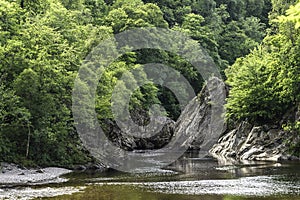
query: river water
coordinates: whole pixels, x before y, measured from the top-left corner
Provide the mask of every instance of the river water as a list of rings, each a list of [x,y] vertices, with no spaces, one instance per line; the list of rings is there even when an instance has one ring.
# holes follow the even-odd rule
[[[283,200],[300,200],[300,163],[274,163],[268,162],[228,163],[221,163],[211,159],[182,158],[167,169],[150,169],[132,174],[119,172],[112,169],[104,172],[91,171],[82,173],[76,172],[63,176],[68,182],[33,186],[8,188],[0,193],[0,199],[25,199],[78,200],[82,199],[87,200],[220,200],[242,200],[246,199]]]

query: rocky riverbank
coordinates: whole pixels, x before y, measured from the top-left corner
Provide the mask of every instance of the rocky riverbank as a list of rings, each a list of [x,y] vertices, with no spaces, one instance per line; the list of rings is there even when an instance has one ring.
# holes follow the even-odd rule
[[[207,83],[211,87],[204,86],[201,92],[186,107],[177,121],[165,120],[164,126],[160,133],[153,137],[147,138],[128,137],[113,121],[103,121],[106,125],[106,133],[112,142],[128,151],[144,149],[153,149],[160,148],[170,141],[176,134],[182,134],[186,135],[186,140],[183,145],[188,144],[190,149],[198,152],[198,157],[206,156],[210,147],[209,154],[220,160],[237,161],[271,161],[294,160],[300,160],[291,151],[290,144],[300,144],[300,137],[299,133],[283,130],[283,125],[288,121],[299,121],[300,117],[300,109],[298,108],[286,114],[278,125],[265,125],[257,126],[244,121],[229,130],[221,117],[223,112],[223,101],[218,105],[213,102],[212,95],[217,99],[224,99],[228,90],[220,79],[214,78]],[[0,168],[0,185],[29,185],[64,182],[68,180],[59,176],[75,171],[93,170],[102,171],[108,168],[101,164],[89,164],[73,166],[68,169],[58,168],[52,167],[40,169],[26,169],[13,164],[1,163]],[[145,113],[135,115],[136,121],[145,119]]]
[[[27,185],[34,185],[52,183],[56,183],[65,182],[68,180],[59,176],[72,172],[71,170],[62,168],[50,167],[38,169],[27,169],[23,167],[21,167],[15,164],[1,163],[0,172],[0,186],[4,186]]]
[[[166,121],[165,125],[161,132],[154,137],[145,139],[141,138],[128,137],[125,133],[122,132],[114,122],[106,122],[108,129],[107,133],[111,140],[117,145],[127,150],[159,148],[170,141],[174,137],[178,134],[182,134],[186,135],[186,140],[183,145],[188,144],[190,149],[197,153],[192,156],[203,157],[209,153],[214,157],[220,160],[237,161],[271,161],[294,160],[300,160],[293,153],[290,145],[300,143],[300,134],[292,131],[284,130],[282,127],[289,122],[299,121],[300,117],[299,107],[289,111],[277,124],[273,125],[268,124],[257,126],[244,121],[239,123],[232,128],[228,128],[221,117],[224,113],[223,106],[226,102],[217,102],[221,105],[216,105],[215,99],[224,99],[228,94],[229,90],[222,81],[216,78],[212,78],[207,84],[203,88],[201,92],[188,104],[181,114],[178,120],[174,123],[172,120]],[[135,113],[136,121],[145,117],[145,113]],[[214,94],[214,100],[212,97]]]
[[[0,187],[15,186],[35,185],[39,185],[51,183],[57,183],[66,182],[69,180],[61,176],[72,172],[85,171],[95,171],[100,172],[104,171],[109,168],[100,163],[89,163],[82,165],[71,166],[69,169],[56,167],[36,168],[26,168],[22,166],[16,164],[10,163],[6,163],[2,162],[4,163],[0,163]]]
[[[299,107],[295,107],[287,112],[280,121],[272,125],[268,124],[257,126],[244,121],[235,126],[236,127],[226,131],[220,138],[217,144],[214,145],[210,152],[213,157],[223,160],[234,160],[243,161],[247,160],[260,161],[286,161],[290,160],[295,161],[295,160],[299,161],[299,155],[297,155],[297,149],[290,147],[300,145],[300,135],[298,131],[294,130],[287,130],[283,128],[286,124],[292,123],[292,124],[300,120],[300,111]]]
[[[275,126],[255,126],[250,124],[246,122],[242,122],[235,129],[231,130],[226,133],[219,139],[218,143],[214,145],[210,152],[212,156],[218,159],[227,160],[238,160],[243,161],[243,160],[266,161],[273,161],[294,160],[298,160],[300,159],[292,154],[290,146],[290,142],[294,142],[296,143],[300,141],[299,135],[283,130]]]

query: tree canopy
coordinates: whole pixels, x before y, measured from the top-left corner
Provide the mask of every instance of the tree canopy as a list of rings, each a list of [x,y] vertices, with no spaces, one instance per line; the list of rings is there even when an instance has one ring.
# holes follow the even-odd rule
[[[299,103],[299,53],[300,41],[299,32],[300,22],[299,5],[296,1],[268,0],[187,0],[183,1],[175,0],[119,0],[115,1],[103,0],[0,0],[0,137],[0,161],[17,162],[30,162],[41,165],[53,165],[66,166],[91,160],[81,145],[75,129],[72,113],[72,91],[75,78],[79,69],[87,55],[103,40],[123,31],[143,27],[161,27],[183,32],[196,41],[195,45],[203,47],[213,59],[232,89],[228,101],[227,110],[229,119],[270,120],[274,120],[290,107]],[[196,92],[200,92],[203,82],[202,77],[191,64],[179,56],[172,53],[154,49],[142,49],[124,54],[109,66],[103,74],[96,91],[95,108],[99,120],[113,118],[110,108],[112,103],[111,96],[117,82],[125,72],[133,69],[138,70],[141,65],[148,63],[160,63],[173,67],[186,77]],[[153,84],[147,84],[134,92],[130,104],[130,110],[148,110],[154,103],[165,106],[165,114],[176,120],[180,114],[180,107],[174,94],[166,88]],[[141,80],[135,80],[130,72],[125,75],[134,84],[147,78],[145,71],[139,70]],[[125,82],[120,84],[118,89],[125,93],[129,91],[129,86]],[[81,86],[87,89],[87,83],[82,81]],[[179,89],[183,86],[177,85]]]
[[[227,82],[232,88],[228,99],[227,110],[228,119],[247,119],[253,122],[259,123],[270,122],[276,123],[285,112],[293,107],[298,106],[299,102],[300,79],[299,78],[300,68],[299,51],[300,39],[299,20],[300,14],[298,10],[300,3],[295,4],[297,5],[292,6],[286,11],[286,15],[279,16],[273,23],[278,30],[276,33],[267,35],[264,39],[261,45],[244,58],[240,58],[230,67],[226,70]]]

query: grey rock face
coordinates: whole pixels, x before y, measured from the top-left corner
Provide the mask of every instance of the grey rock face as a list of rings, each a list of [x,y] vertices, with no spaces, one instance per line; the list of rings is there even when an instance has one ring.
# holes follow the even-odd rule
[[[286,141],[293,141],[298,140],[296,136],[277,127],[259,126],[254,126],[246,122],[243,122],[238,125],[238,127],[228,132],[219,139],[218,143],[214,145],[210,152],[212,156],[222,160],[229,160],[231,159],[243,161],[244,160],[267,161],[294,160],[296,158],[290,155],[289,146]]]
[[[192,100],[186,107],[175,124],[175,134],[184,134],[187,136],[186,145],[192,150],[198,150],[198,157],[203,157],[207,155],[209,150],[217,141],[226,128],[226,123],[225,125],[223,116],[224,112],[224,106],[226,94],[226,90],[225,85],[220,79],[216,78],[211,78],[208,82],[203,88],[199,95]]]
[[[152,137],[146,138],[140,138],[133,136],[129,135],[123,131],[119,128],[115,121],[111,120],[105,120],[105,124],[106,129],[105,132],[109,139],[111,141],[116,145],[127,151],[138,150],[156,149],[160,148],[169,142],[174,133],[174,121],[167,119],[169,120],[166,120],[164,125],[160,132],[156,135]]]
[[[121,130],[114,121],[108,120],[105,121],[106,127],[106,133],[112,142],[126,150],[137,150],[158,149],[169,143],[170,140],[179,134],[185,136],[185,140],[182,145],[192,150],[196,150],[197,157],[203,157],[209,154],[212,156],[222,160],[228,160],[243,161],[247,160],[268,161],[291,160],[298,159],[290,155],[289,146],[286,141],[300,141],[299,136],[290,133],[283,130],[280,125],[276,126],[265,125],[261,126],[255,126],[244,121],[239,124],[233,130],[226,130],[226,125],[223,118],[224,114],[224,110],[225,98],[229,90],[222,81],[217,78],[212,78],[203,88],[201,92],[193,99],[189,103],[184,109],[176,122],[169,119],[164,119],[164,125],[161,131],[155,136],[147,138],[140,138],[128,135]],[[292,118],[299,121],[300,112],[298,107],[294,112],[289,112],[284,116],[282,122]],[[139,123],[143,123],[148,120],[144,113],[137,113],[132,116]]]
[[[109,139],[116,145],[126,150],[137,150],[158,149],[169,143],[172,138],[178,134],[185,134],[186,139],[182,145],[194,150],[198,150],[199,154],[206,155],[208,154],[208,150],[213,146],[226,128],[223,117],[226,92],[225,84],[219,78],[211,78],[203,88],[199,95],[190,101],[188,105],[184,109],[176,122],[166,118],[156,118],[155,120],[164,121],[164,126],[158,134],[152,137],[146,138],[140,138],[129,135],[122,131],[114,121],[110,120],[106,120],[101,124],[105,124],[104,130]],[[139,124],[143,124],[147,119],[146,113],[137,112],[132,114],[133,120]]]

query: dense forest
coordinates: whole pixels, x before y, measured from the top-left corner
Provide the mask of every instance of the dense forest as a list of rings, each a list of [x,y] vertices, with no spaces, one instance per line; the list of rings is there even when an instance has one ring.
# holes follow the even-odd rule
[[[169,0],[71,0],[0,0],[0,143],[0,161],[29,164],[65,166],[91,161],[80,142],[72,118],[72,91],[75,78],[82,62],[92,49],[103,40],[125,30],[142,27],[156,27],[167,28],[186,33],[208,52],[215,62],[231,89],[226,107],[227,111],[226,117],[229,122],[244,120],[259,124],[275,122],[289,109],[299,106],[300,91],[300,3],[296,0]],[[159,50],[145,49],[128,53],[117,60],[106,70],[97,88],[96,109],[99,120],[113,118],[110,109],[112,91],[118,79],[126,71],[150,62],[163,63],[180,71],[190,82],[196,92],[200,92],[203,82],[201,76],[192,65],[177,55]],[[176,120],[180,114],[178,103],[171,91],[153,84],[148,84],[136,91],[132,98],[132,109],[142,110],[147,109],[155,102],[164,106],[169,117]],[[300,131],[300,123],[296,122],[288,125],[288,129]]]

